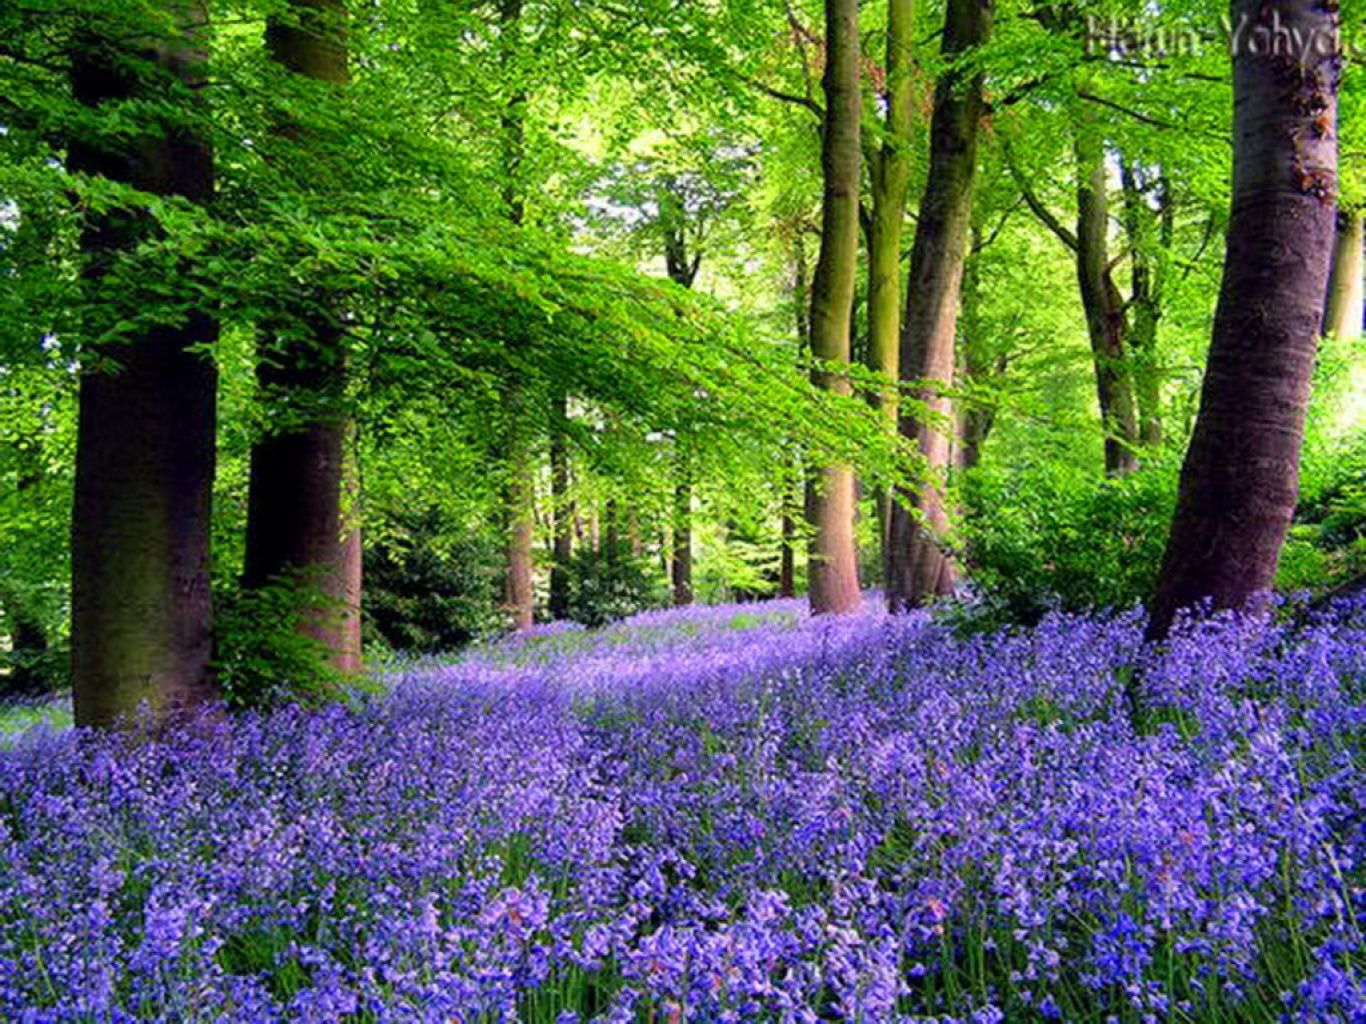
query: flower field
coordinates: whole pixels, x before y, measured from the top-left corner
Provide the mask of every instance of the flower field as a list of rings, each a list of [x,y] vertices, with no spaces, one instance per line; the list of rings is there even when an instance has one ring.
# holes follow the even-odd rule
[[[0,756],[0,1020],[607,1021],[1363,1021],[1366,1005],[1366,603],[1283,628],[1225,617],[1179,633],[1161,659],[1143,654],[1137,617],[1052,617],[1033,630],[966,638],[922,615],[809,619],[795,602],[647,614],[595,633],[557,627],[406,674],[387,692],[346,707],[203,720],[154,740],[35,729]],[[1136,731],[1125,714],[1124,684],[1141,677],[1145,709]]]

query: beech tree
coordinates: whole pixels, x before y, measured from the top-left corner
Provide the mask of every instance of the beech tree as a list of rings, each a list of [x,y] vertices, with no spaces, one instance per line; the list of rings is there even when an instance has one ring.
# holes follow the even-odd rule
[[[215,695],[210,668],[212,614],[209,572],[211,497],[215,463],[216,376],[213,364],[195,349],[217,338],[217,322],[209,311],[193,306],[180,315],[171,301],[116,340],[87,350],[80,387],[72,537],[72,690],[76,721],[83,725],[105,725],[146,705],[158,718],[173,715]],[[72,173],[100,176],[148,194],[208,203],[214,191],[212,151],[194,126],[194,92],[203,82],[205,9],[197,4],[170,2],[156,8],[173,30],[112,20],[90,23],[73,58],[69,82],[75,99],[92,112],[87,129],[68,143],[67,166]],[[106,275],[119,258],[158,230],[152,215],[134,199],[116,208],[87,215],[81,231],[84,282],[97,297]],[[120,305],[107,296],[89,307],[106,320],[86,324],[89,338],[122,333]],[[126,113],[150,102],[160,107],[155,121],[126,134]]]
[[[275,585],[292,588],[297,596],[297,628],[324,646],[333,669],[352,673],[360,668],[361,537],[354,502],[358,497],[350,447],[356,425],[348,407],[346,326],[341,297],[305,289],[300,298],[303,314],[264,325],[258,377],[273,417],[252,449],[243,582],[249,589]],[[266,25],[266,46],[271,59],[290,72],[330,87],[343,87],[349,80],[346,46],[347,12],[343,0],[293,0]],[[286,116],[278,130],[283,138],[294,141],[307,136]],[[284,156],[299,160],[298,151],[285,146]]]
[[[1337,215],[1334,248],[1323,325],[1323,335],[1345,340],[1361,338],[1363,323],[1363,245],[1365,218],[1360,210],[1340,209]]]
[[[857,266],[860,171],[860,116],[858,0],[825,0],[826,56],[823,83],[825,98],[822,145],[823,196],[820,251],[812,282],[810,313],[810,351],[814,362],[812,377],[817,386],[841,395],[851,392],[848,377],[839,367],[850,360],[850,321],[853,306]],[[808,573],[811,609],[815,613],[841,613],[856,610],[861,602],[854,534],[855,484],[853,469],[847,465],[818,466],[808,482],[807,516],[812,532]]]
[[[937,82],[930,138],[930,168],[920,205],[906,293],[907,309],[901,340],[900,369],[902,382],[913,389],[921,408],[907,407],[899,414],[900,433],[918,446],[930,479],[914,490],[900,488],[892,507],[885,570],[888,604],[894,609],[913,607],[954,591],[954,567],[946,546],[948,519],[943,487],[951,460],[953,408],[947,389],[953,384],[956,362],[955,345],[962,283],[971,232],[972,190],[976,173],[978,133],[983,112],[982,73],[976,70],[964,74],[961,56],[988,40],[992,12],[990,0],[951,0],[946,8],[942,52],[948,63]]]
[[[1337,156],[1336,115],[1340,63],[1337,7],[1310,0],[1290,0],[1274,7],[1249,0],[1233,0],[1232,24],[1247,24],[1247,33],[1233,55],[1233,185],[1223,278],[1196,422],[1181,474],[1177,508],[1159,576],[1148,629],[1150,640],[1165,637],[1177,612],[1206,599],[1217,608],[1237,607],[1271,588],[1280,552],[1296,506],[1300,450],[1334,243]]]
[[[912,127],[914,119],[913,0],[889,0],[887,10],[883,101],[885,112],[880,144],[868,146],[871,207],[867,230],[868,365],[885,378],[875,400],[887,421],[889,432],[896,433],[901,314],[901,246],[911,168]],[[878,494],[878,514],[884,552],[890,520],[890,491]]]

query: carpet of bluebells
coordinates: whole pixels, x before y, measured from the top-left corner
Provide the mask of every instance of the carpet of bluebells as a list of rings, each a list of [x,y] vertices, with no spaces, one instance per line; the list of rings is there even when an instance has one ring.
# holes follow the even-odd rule
[[[646,614],[596,633],[555,626],[448,663],[411,668],[384,693],[326,709],[203,719],[155,739],[36,728],[0,754],[0,1020],[677,1022],[682,1021],[1366,1021],[1366,602],[1274,627],[1230,616],[1183,628],[1163,655],[1144,653],[1138,616],[1052,617],[1033,629],[974,637],[922,615],[809,619],[794,602]],[[1133,726],[1123,692],[1141,680],[1144,710]]]

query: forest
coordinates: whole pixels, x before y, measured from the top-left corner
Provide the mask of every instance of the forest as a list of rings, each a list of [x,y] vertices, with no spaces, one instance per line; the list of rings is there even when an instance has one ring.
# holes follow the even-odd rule
[[[419,1021],[553,1024],[1366,1021],[1366,97],[1354,0],[990,0],[0,0],[0,1021]]]

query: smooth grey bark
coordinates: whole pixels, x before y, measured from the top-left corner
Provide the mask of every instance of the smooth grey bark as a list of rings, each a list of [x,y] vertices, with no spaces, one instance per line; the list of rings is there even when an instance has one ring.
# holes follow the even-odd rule
[[[1223,278],[1196,423],[1181,474],[1177,508],[1159,576],[1147,632],[1149,640],[1165,638],[1177,612],[1205,600],[1217,608],[1240,607],[1272,587],[1280,552],[1296,506],[1300,449],[1335,236],[1336,116],[1341,56],[1310,45],[1294,57],[1275,44],[1273,13],[1290,39],[1337,40],[1337,7],[1310,0],[1287,0],[1273,8],[1256,0],[1233,0],[1233,24],[1248,23],[1248,31],[1233,60],[1234,153],[1232,198]]]

